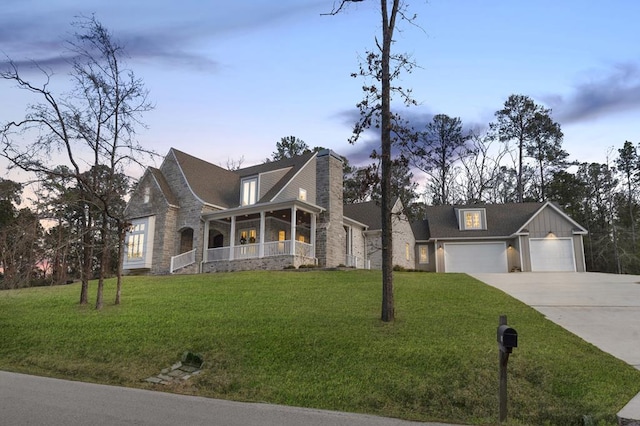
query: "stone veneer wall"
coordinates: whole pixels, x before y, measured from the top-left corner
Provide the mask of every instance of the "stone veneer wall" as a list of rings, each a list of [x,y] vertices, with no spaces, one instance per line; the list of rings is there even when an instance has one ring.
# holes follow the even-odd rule
[[[125,213],[128,219],[133,219],[154,216],[155,220],[154,245],[152,256],[152,264],[151,269],[135,270],[130,270],[126,273],[143,274],[147,273],[156,274],[169,274],[170,259],[176,250],[175,246],[176,242],[172,237],[175,232],[175,223],[178,211],[178,208],[174,206],[169,206],[167,201],[151,174],[147,173],[142,179],[127,206]],[[149,194],[149,201],[144,203],[144,194],[147,190]]]
[[[315,259],[300,256],[283,255],[279,256],[273,256],[261,258],[249,259],[241,259],[229,261],[221,261],[204,263],[202,266],[202,272],[206,273],[219,272],[252,271],[250,270],[281,270],[292,266],[297,268],[301,265],[310,265],[314,264]]]
[[[173,155],[168,155],[160,168],[168,183],[174,193],[178,198],[180,204],[179,209],[173,217],[168,217],[165,225],[164,232],[166,239],[171,239],[172,243],[166,243],[167,250],[171,250],[171,253],[163,254],[162,261],[162,268],[168,272],[170,265],[170,257],[180,254],[180,232],[185,229],[189,228],[193,228],[193,239],[192,248],[196,249],[196,262],[199,263],[203,257],[203,224],[201,220],[201,215],[203,211],[203,202],[194,195],[186,181],[182,172]]]
[[[343,162],[338,155],[329,150],[325,150],[317,153],[316,180],[316,198],[317,204],[325,209],[318,218],[316,237],[316,256],[320,267],[335,267],[345,263],[345,234],[343,226]]]
[[[401,212],[401,205],[398,200],[393,208],[392,224],[393,266],[400,266],[404,268],[411,269],[416,268],[415,249],[415,239],[409,222],[405,215]],[[408,253],[409,257],[407,259],[407,244],[408,246]]]

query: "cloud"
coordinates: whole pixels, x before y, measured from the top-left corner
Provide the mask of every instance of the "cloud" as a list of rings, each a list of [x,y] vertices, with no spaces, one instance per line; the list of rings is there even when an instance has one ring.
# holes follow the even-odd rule
[[[368,164],[372,161],[370,157],[373,150],[380,152],[380,143],[379,129],[371,128],[365,131],[357,142],[348,153],[348,157],[351,164],[358,166]],[[428,123],[432,121],[435,114],[429,109],[425,107],[416,107],[395,111],[401,114],[403,119],[407,121],[409,127],[417,131],[423,131]],[[336,118],[346,125],[352,127],[360,118],[359,112],[355,109],[345,110],[337,114]],[[471,132],[481,133],[488,128],[488,123],[467,122],[461,117],[463,127],[463,133],[467,134]],[[398,155],[399,151],[394,148],[393,155]]]
[[[634,63],[622,63],[614,65],[611,69],[593,79],[575,85],[573,93],[567,96],[555,95],[548,95],[542,98],[553,110],[554,117],[562,124],[570,124],[593,120],[607,115],[640,109],[640,67]]]
[[[205,6],[198,0],[184,0],[179,3],[160,1],[117,2],[105,6],[102,2],[87,0],[81,1],[71,0],[58,7],[55,3],[38,6],[27,2],[20,8],[20,2],[15,2],[9,13],[0,15],[0,53],[11,58],[18,65],[30,65],[34,62],[54,70],[68,66],[69,55],[65,55],[64,41],[70,39],[75,29],[69,24],[79,16],[91,16],[94,12],[97,19],[114,34],[114,39],[122,44],[132,61],[156,62],[164,66],[183,68],[204,72],[215,72],[219,66],[219,60],[210,56],[202,46],[235,33],[239,34],[273,25],[321,10],[326,6],[326,1],[312,0],[300,1],[286,0],[275,4],[271,1],[257,0],[250,8],[234,2],[213,6]],[[5,59],[0,58],[0,66]]]

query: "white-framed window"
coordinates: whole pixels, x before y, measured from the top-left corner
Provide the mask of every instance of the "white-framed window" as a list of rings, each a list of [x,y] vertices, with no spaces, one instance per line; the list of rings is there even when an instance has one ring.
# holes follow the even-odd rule
[[[146,186],[143,191],[143,203],[146,204],[150,202],[150,200],[151,192],[150,187]]]
[[[256,177],[242,179],[241,187],[241,205],[244,206],[256,204],[257,200],[258,178]]]
[[[302,201],[307,201],[307,193],[306,189],[300,188],[299,189],[298,199]]]
[[[153,246],[155,217],[151,216],[132,220],[131,225],[125,237],[125,250],[123,264],[124,269],[151,268]]]
[[[428,247],[425,245],[420,245],[418,248],[419,263],[422,264],[427,264],[429,260],[428,257]]]
[[[131,226],[128,236],[127,242],[127,246],[126,255],[128,260],[135,260],[142,259],[144,255],[146,223],[139,223]]]
[[[485,209],[465,209],[460,211],[459,222],[460,230],[486,230],[486,224]]]

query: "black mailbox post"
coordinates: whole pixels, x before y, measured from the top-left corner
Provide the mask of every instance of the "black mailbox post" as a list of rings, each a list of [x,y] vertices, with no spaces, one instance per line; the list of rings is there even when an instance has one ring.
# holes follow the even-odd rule
[[[499,325],[497,329],[497,341],[499,350],[500,380],[499,394],[500,414],[500,422],[505,421],[507,416],[507,366],[509,355],[518,345],[518,335],[516,330],[507,325],[507,319],[506,315],[501,315],[499,318]]]

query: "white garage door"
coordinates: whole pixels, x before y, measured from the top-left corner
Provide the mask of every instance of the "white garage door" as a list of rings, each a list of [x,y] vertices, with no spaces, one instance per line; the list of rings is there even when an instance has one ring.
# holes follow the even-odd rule
[[[444,254],[445,272],[456,272],[477,273],[486,272],[490,273],[497,272],[502,273],[508,270],[507,262],[506,247],[504,242],[498,242],[496,243],[477,243],[473,244],[453,243],[444,244]]]
[[[574,256],[573,243],[571,239],[564,239],[547,238],[543,239],[530,239],[531,271],[552,271],[556,272],[563,271],[576,271]]]

